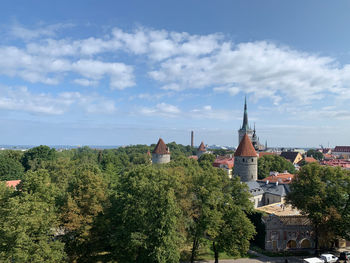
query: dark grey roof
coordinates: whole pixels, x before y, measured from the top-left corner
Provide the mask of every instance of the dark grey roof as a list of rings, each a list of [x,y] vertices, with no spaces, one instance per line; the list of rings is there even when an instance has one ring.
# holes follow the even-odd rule
[[[261,188],[259,183],[255,181],[249,181],[251,182],[246,182],[247,186],[248,184],[249,191],[253,196],[262,195],[264,192],[262,188]]]
[[[290,162],[294,162],[294,161],[299,153],[300,152],[293,152],[289,151],[291,152],[282,152],[280,155],[280,156],[285,158],[286,159],[292,161]]]
[[[276,185],[276,183],[272,183],[266,184],[266,182],[258,182],[258,185],[259,183],[261,189],[266,193],[272,194],[280,196],[286,196],[289,191],[289,185],[284,184],[280,184]]]

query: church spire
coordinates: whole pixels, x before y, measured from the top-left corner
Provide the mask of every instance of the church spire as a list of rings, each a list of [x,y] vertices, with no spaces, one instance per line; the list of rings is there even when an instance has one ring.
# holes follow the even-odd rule
[[[244,111],[244,115],[243,120],[242,129],[246,129],[245,130],[249,129],[248,122],[248,116],[247,109],[246,96],[245,98]]]

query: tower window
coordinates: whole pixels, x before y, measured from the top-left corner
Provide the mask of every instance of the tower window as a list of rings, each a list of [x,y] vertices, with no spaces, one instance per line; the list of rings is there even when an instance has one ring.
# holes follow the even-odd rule
[[[253,158],[251,160],[253,163]]]

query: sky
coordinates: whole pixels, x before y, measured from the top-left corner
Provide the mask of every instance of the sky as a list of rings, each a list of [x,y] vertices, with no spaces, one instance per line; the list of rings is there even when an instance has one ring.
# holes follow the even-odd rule
[[[239,128],[242,123],[244,99],[247,96],[249,124],[256,127],[257,134],[263,144],[267,141],[268,146],[307,147],[350,145],[350,33],[350,1],[297,0],[291,1],[269,0],[178,0],[136,1],[92,0],[58,1],[30,0],[26,1],[4,0],[0,12],[0,144],[17,145],[120,145],[157,143],[159,136],[166,141],[190,145],[190,131],[194,131],[195,145],[200,143],[237,146]]]

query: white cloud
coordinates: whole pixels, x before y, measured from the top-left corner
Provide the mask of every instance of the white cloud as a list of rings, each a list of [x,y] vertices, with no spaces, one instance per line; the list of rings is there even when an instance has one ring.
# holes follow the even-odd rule
[[[228,93],[232,96],[233,96],[237,95],[240,91],[241,89],[238,87],[216,87],[212,90],[214,90],[214,92],[221,93]]]
[[[151,108],[149,107],[145,107],[141,108],[139,112],[144,115],[153,116],[175,117],[179,116],[180,112],[181,113],[180,109],[176,106],[169,104],[164,103],[160,103],[155,106],[156,107]]]
[[[74,25],[67,23],[61,23],[49,25],[41,25],[33,29],[26,28],[19,24],[20,23],[14,23],[10,28],[10,33],[12,36],[26,40],[29,40],[42,37],[46,37],[48,36],[50,37],[56,35],[57,31],[68,27],[72,27]]]
[[[85,82],[79,81],[75,83],[85,85],[87,80],[91,81],[97,84],[97,81],[105,77],[109,77],[111,89],[122,89],[133,86],[135,85],[133,73],[133,67],[127,65],[123,63],[113,62],[105,62],[91,59],[87,60],[83,59],[75,61],[72,61],[65,58],[42,56],[29,54],[22,50],[16,47],[4,47],[0,49],[0,73],[8,76],[15,77],[17,76],[32,83],[42,83],[51,85],[60,83],[65,74],[62,73],[77,73],[86,78]]]
[[[78,92],[63,92],[56,95],[48,93],[33,93],[26,86],[18,87],[14,87],[0,86],[0,109],[22,111],[39,114],[60,115],[65,113],[70,110],[70,108],[74,106],[79,107],[84,111],[90,113],[112,113],[117,110],[113,101],[97,95],[84,95]]]
[[[243,43],[235,46],[231,44],[223,42],[218,51],[203,57],[178,56],[162,62],[158,70],[150,71],[150,76],[156,80],[167,85],[177,85],[183,88],[201,88],[220,85],[213,90],[219,92],[225,91],[233,95],[241,91],[253,94],[256,99],[270,97],[277,103],[281,100],[281,96],[305,103],[315,99],[322,99],[326,93],[338,93],[350,84],[348,74],[345,74],[347,67],[339,68],[331,58],[317,56],[295,51],[284,47],[279,47],[273,44],[266,42]]]
[[[92,60],[80,60],[72,64],[72,69],[80,74],[85,77],[95,80],[95,81],[100,79],[106,75],[110,77],[110,87],[113,89],[123,89],[135,85],[133,78],[133,68],[122,63],[109,63],[100,61]]]
[[[178,108],[178,106],[173,105],[164,103],[160,103],[153,107],[144,107],[139,109],[139,113],[143,115],[150,116],[157,116],[177,118],[208,119],[212,119],[224,121],[240,119],[242,114],[240,112],[238,118],[238,112],[228,111],[230,110],[213,109],[211,105],[206,105],[200,108],[195,108],[187,111],[183,111]]]
[[[96,86],[98,83],[99,82],[95,80],[83,79],[75,79],[73,82],[79,85],[84,86]]]
[[[254,101],[269,97],[276,106],[292,102],[296,104],[308,104],[315,100],[321,100],[330,95],[342,101],[350,98],[350,65],[340,66],[334,58],[294,50],[290,48],[265,41],[240,43],[235,43],[221,34],[193,35],[183,32],[176,32],[139,27],[128,32],[116,27],[102,37],[90,37],[81,39],[59,38],[57,33],[68,25],[59,24],[31,29],[16,25],[12,27],[12,34],[25,37],[28,41],[24,47],[4,46],[0,47],[0,74],[12,77],[19,77],[28,82],[54,85],[64,82],[71,74],[74,83],[84,86],[97,86],[102,79],[108,78],[111,89],[124,89],[136,85],[134,73],[136,67],[146,71],[148,75],[161,89],[176,92],[183,92],[190,89],[210,88],[216,93],[227,93],[233,97],[240,92],[248,93]],[[127,54],[128,65],[123,60]],[[116,56],[120,60],[115,62]]]

